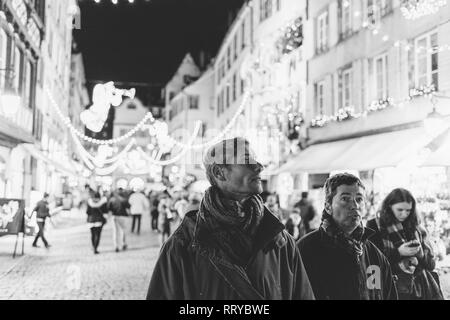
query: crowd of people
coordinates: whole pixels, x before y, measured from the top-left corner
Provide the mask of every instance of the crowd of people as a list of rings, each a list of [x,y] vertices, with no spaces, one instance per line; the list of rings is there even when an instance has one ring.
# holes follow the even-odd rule
[[[231,144],[223,141],[209,150],[204,159],[206,174],[211,186],[203,193],[167,189],[161,192],[126,191],[120,188],[110,194],[92,190],[89,185],[85,186],[85,203],[93,250],[97,255],[103,226],[111,216],[114,228],[113,237],[116,252],[127,249],[127,220],[132,218],[131,231],[140,234],[142,216],[148,214],[151,218],[151,229],[160,236],[161,252],[153,272],[148,292],[148,299],[302,299],[439,300],[444,298],[441,290],[439,275],[435,270],[437,257],[436,251],[419,213],[416,199],[410,191],[400,188],[394,189],[385,197],[376,213],[367,220],[367,202],[365,186],[358,177],[347,173],[330,176],[324,185],[325,199],[319,228],[312,223],[319,215],[305,191],[291,210],[281,209],[278,195],[263,192],[260,174],[264,167],[257,162],[247,140],[236,138]],[[49,215],[47,193],[33,211],[37,213],[39,230],[33,245],[41,238],[45,246],[49,246],[44,235],[45,220]],[[241,144],[245,147],[245,154],[240,154],[231,149]],[[221,150],[219,162],[215,149]]]
[[[154,269],[147,294],[148,299],[190,299],[213,300],[243,299],[252,300],[271,299],[404,300],[444,300],[438,275],[435,270],[436,257],[426,231],[420,223],[414,196],[406,189],[394,189],[385,198],[375,218],[365,222],[367,200],[365,186],[359,178],[349,173],[339,174],[329,177],[324,186],[325,198],[320,227],[315,229],[310,225],[317,213],[305,192],[289,213],[281,209],[276,194],[263,194],[260,174],[264,167],[256,160],[247,140],[236,138],[229,141],[225,140],[210,148],[205,155],[204,165],[211,187],[207,189],[198,209],[187,213],[176,232],[165,241]],[[246,152],[235,152],[239,147]]]
[[[92,243],[94,253],[99,254],[98,250],[102,229],[110,217],[114,225],[113,231],[114,243],[116,252],[127,249],[127,221],[131,219],[131,228],[130,232],[140,236],[141,228],[142,216],[147,214],[150,218],[152,231],[159,234],[161,246],[179,225],[186,212],[198,210],[202,196],[202,194],[197,192],[177,191],[166,189],[163,191],[150,191],[146,193],[142,190],[127,190],[120,188],[112,192],[103,192],[99,190],[96,191],[86,184],[82,200],[78,207],[87,214],[87,221],[91,229]]]

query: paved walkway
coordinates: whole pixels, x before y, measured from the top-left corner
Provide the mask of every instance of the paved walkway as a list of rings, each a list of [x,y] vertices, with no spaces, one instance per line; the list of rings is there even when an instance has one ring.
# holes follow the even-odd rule
[[[90,242],[90,231],[85,222],[85,215],[75,212],[62,214],[53,218],[54,225],[48,224],[47,238],[52,245],[50,249],[30,247],[33,239],[29,236],[25,240],[25,255],[12,260],[12,252],[14,248],[15,236],[0,238],[0,299],[29,300],[45,299],[62,300],[139,300],[145,298],[150,279],[159,251],[158,236],[150,230],[149,216],[143,217],[141,235],[128,234],[129,250],[115,253],[112,238],[112,221],[108,221],[103,231],[98,255],[93,254]],[[441,283],[446,298],[450,300],[450,255],[443,261],[438,263],[441,268]],[[129,233],[131,221],[128,222]]]
[[[158,236],[150,230],[149,217],[143,217],[141,235],[128,234],[128,250],[115,253],[112,238],[112,221],[108,221],[103,231],[98,255],[94,255],[90,243],[90,231],[84,221],[84,217],[80,215],[76,217],[63,216],[55,219],[55,226],[48,225],[47,238],[52,247],[48,250],[41,244],[42,248],[31,248],[32,237],[25,238],[25,256],[13,260],[11,254],[14,247],[15,237],[0,238],[0,295],[0,299],[54,299],[58,300],[77,299],[95,299],[118,300],[145,299],[146,294],[153,268],[159,252]]]

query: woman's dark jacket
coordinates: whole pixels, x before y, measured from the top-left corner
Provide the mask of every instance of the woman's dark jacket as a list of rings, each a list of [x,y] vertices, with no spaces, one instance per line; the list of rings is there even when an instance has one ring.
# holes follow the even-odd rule
[[[96,203],[94,202],[90,199],[88,202],[87,215],[88,215],[87,220],[88,223],[92,223],[99,222],[105,223],[107,221],[106,220],[103,215],[104,214],[108,213],[107,202],[104,200],[100,200],[100,201]]]
[[[396,300],[398,297],[388,260],[376,246],[367,239],[373,234],[373,230],[365,229],[362,241],[363,254],[359,257],[351,254],[340,246],[337,246],[333,239],[321,228],[319,228],[301,239],[298,244],[306,270],[314,292],[316,299],[323,300]]]
[[[299,251],[292,237],[288,235],[280,221],[266,208],[264,215],[255,237],[254,253],[246,267],[238,265],[231,262],[226,253],[220,250],[211,239],[211,235],[201,222],[198,212],[194,211],[187,213],[180,226],[163,246],[152,276],[148,292],[147,299],[211,300],[217,300],[300,299],[315,299],[302,262]]]

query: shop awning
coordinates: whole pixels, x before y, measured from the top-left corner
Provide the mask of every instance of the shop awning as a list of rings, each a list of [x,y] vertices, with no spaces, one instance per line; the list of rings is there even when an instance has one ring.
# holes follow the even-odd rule
[[[38,159],[48,164],[53,166],[59,171],[64,174],[64,175],[69,176],[77,177],[77,173],[72,169],[68,168],[65,166],[49,158],[41,151],[36,148],[34,144],[30,144],[26,143],[20,145],[31,155],[37,159]]]
[[[291,160],[279,169],[277,173],[286,172],[297,173],[301,172],[318,173],[326,173],[337,170],[368,170],[385,167],[391,167],[396,166],[409,157],[415,155],[427,142],[427,138],[423,127],[419,127],[410,129],[367,136],[356,138],[325,143],[311,146],[302,152],[295,158]]]
[[[450,167],[450,128],[440,137],[434,141],[436,149],[432,151],[432,152],[425,160],[420,166],[427,167]],[[430,144],[429,148],[433,149],[434,146]]]

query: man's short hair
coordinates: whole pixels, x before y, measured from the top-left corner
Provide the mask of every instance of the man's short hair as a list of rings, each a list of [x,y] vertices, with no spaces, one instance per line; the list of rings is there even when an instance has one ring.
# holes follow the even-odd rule
[[[362,182],[359,178],[351,174],[347,173],[341,173],[332,176],[328,178],[324,185],[325,197],[325,203],[331,204],[333,198],[337,192],[337,188],[342,185],[348,185],[348,186],[356,184],[365,190],[365,187]]]
[[[302,192],[301,195],[302,198],[307,198],[308,196],[308,192]]]
[[[49,197],[49,193],[45,192],[43,195],[43,198],[48,198]]]
[[[203,159],[203,163],[206,171],[206,176],[211,185],[215,186],[216,182],[214,177],[213,170],[215,166],[226,167],[230,165],[237,164],[250,164],[252,160],[244,156],[249,148],[249,141],[243,138],[238,137],[231,139],[223,140],[208,149]]]

